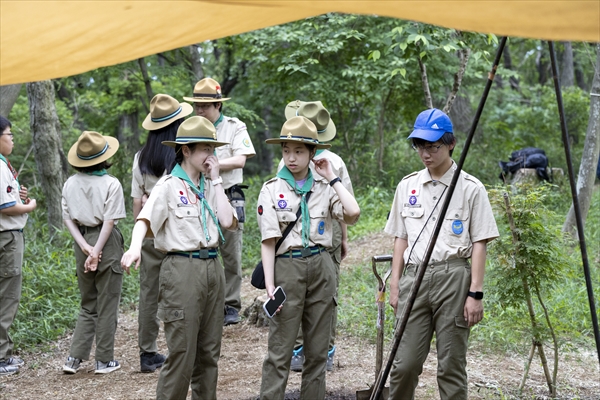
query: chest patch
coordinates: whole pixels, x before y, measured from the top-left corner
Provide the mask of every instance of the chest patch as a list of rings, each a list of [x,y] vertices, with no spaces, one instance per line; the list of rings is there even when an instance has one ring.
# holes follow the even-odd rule
[[[325,223],[324,221],[320,221],[318,225],[318,233],[321,235],[323,235],[325,230]]]
[[[287,201],[283,199],[279,200],[277,204],[280,209],[285,209],[287,206]]]
[[[181,196],[180,199],[181,203],[185,204],[186,205],[188,204],[188,200],[185,196]]]
[[[454,220],[452,223],[452,232],[455,234],[459,235],[463,233],[464,227],[463,222],[460,220]]]
[[[417,203],[417,197],[415,195],[411,195],[409,198],[409,204],[413,206]]]

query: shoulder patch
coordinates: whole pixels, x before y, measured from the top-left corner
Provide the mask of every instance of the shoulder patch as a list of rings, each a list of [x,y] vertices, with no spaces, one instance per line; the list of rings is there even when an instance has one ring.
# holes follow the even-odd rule
[[[402,178],[402,181],[407,179],[418,174],[419,171],[416,171],[408,175],[406,175],[406,176]]]

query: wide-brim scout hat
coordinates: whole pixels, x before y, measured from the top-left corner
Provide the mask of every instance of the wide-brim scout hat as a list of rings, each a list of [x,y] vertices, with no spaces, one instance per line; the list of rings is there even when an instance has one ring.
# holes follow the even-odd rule
[[[297,116],[298,117],[293,117],[287,120],[282,127],[279,138],[271,138],[264,141],[268,144],[293,143],[302,143],[316,146],[317,149],[326,149],[331,147],[331,145],[319,142],[317,130],[315,124],[305,117]]]
[[[190,115],[193,111],[193,107],[187,103],[179,103],[177,100],[170,96],[165,94],[157,94],[152,99],[150,103],[150,112],[142,123],[143,128],[147,130],[156,130],[167,126],[175,121]]]
[[[223,98],[221,92],[221,87],[218,82],[211,78],[205,78],[196,83],[193,92],[193,97],[184,97],[184,100],[192,102],[206,103],[221,102],[229,100],[231,98]]]
[[[437,142],[446,132],[453,133],[453,126],[451,121],[447,114],[440,110],[434,108],[423,111],[419,114],[415,122],[413,132],[409,135],[408,139],[415,138],[421,139],[430,142]]]
[[[176,145],[180,145],[196,143],[205,143],[213,145],[217,147],[229,144],[229,142],[223,142],[217,141],[216,129],[213,124],[206,118],[199,116],[192,116],[181,124],[178,129],[176,139],[175,141],[162,141],[161,144],[171,147],[176,147]]]
[[[87,167],[95,165],[107,160],[115,154],[119,147],[119,143],[116,138],[109,136],[104,136],[97,132],[91,131],[84,131],[80,136],[77,141],[70,149],[67,157],[70,164],[75,167]]]
[[[305,101],[296,100],[287,104],[285,111],[286,120],[296,116],[302,116],[307,118],[316,125],[319,142],[327,142],[332,140],[336,135],[336,128],[334,123],[331,119],[328,111],[323,105],[321,101],[303,102]]]

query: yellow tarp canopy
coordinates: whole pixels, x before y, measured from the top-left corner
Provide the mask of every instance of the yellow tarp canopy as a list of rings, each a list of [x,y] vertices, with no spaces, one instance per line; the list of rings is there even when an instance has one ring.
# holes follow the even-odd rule
[[[188,45],[330,12],[373,14],[423,22],[463,30],[521,37],[557,40],[600,41],[600,0],[538,1],[511,0],[505,1],[476,0],[464,1],[404,1],[400,0],[334,1],[223,0],[205,1],[194,0],[184,1],[99,1],[54,1],[0,0],[0,85],[41,80],[72,75]]]

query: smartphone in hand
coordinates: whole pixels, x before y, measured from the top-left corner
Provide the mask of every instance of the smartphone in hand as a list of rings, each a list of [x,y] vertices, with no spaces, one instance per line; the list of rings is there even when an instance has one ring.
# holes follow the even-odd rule
[[[263,308],[266,314],[271,319],[275,314],[277,310],[286,300],[286,296],[282,288],[279,285],[275,290],[273,294],[276,299],[269,299],[263,304]]]

